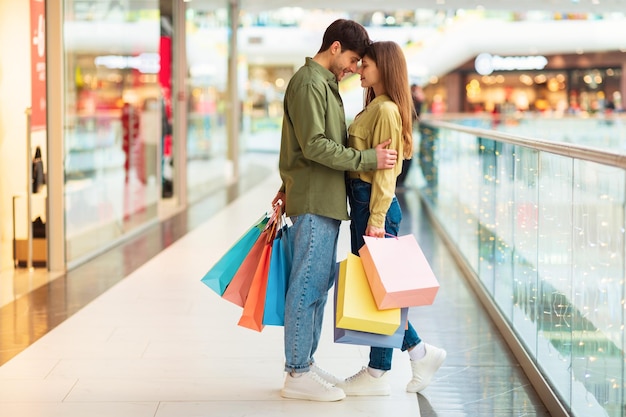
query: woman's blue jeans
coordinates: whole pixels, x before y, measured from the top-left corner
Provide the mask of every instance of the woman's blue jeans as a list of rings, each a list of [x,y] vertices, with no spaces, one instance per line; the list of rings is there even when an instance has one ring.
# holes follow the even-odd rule
[[[350,225],[351,237],[351,250],[353,254],[358,255],[358,249],[364,245],[364,241],[363,236],[365,233],[370,214],[369,208],[371,192],[371,184],[358,179],[347,179],[347,188],[350,207],[350,213],[351,221]],[[386,371],[391,369],[391,365],[393,352],[392,348],[371,347],[370,352],[370,361],[368,366],[372,368]],[[402,211],[395,195],[385,218],[385,230],[389,235],[397,236],[399,231],[399,226],[402,219]],[[403,342],[401,350],[404,351],[418,344],[421,340],[409,321],[408,327],[405,331]]]
[[[334,282],[336,266],[336,249],[341,221],[309,213],[291,218],[293,225],[290,231],[293,239],[293,249],[292,268],[285,303],[284,345],[285,351],[285,372],[306,372],[314,361],[313,356],[318,346],[322,325],[324,310],[329,291]]]

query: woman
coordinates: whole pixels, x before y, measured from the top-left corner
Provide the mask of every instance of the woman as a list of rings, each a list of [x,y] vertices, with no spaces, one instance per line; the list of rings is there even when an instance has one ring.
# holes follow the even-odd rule
[[[365,108],[355,118],[349,129],[349,146],[362,150],[372,148],[389,138],[393,141],[390,146],[406,159],[411,159],[413,149],[412,134],[413,106],[409,84],[406,61],[400,46],[394,42],[375,42],[369,46],[357,71],[360,75],[361,86],[365,88]],[[402,168],[402,158],[398,158],[395,169],[348,173],[347,188],[351,212],[351,251],[358,256],[358,250],[364,243],[363,235],[385,238],[385,234],[397,236],[402,215],[401,208],[394,194],[396,179]],[[386,372],[391,369],[393,348],[370,347],[370,365],[337,385],[348,395],[390,395],[390,388]],[[419,392],[425,388],[446,357],[446,351],[422,342],[412,325],[408,323],[401,350],[409,353],[413,377],[405,389],[409,392]]]

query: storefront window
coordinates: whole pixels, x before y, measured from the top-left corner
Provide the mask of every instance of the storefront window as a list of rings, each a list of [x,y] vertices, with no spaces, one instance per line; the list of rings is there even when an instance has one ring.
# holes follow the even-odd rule
[[[564,72],[510,72],[508,73],[495,73],[488,75],[482,75],[474,74],[467,77],[465,88],[467,103],[466,111],[483,111],[495,114],[509,114],[530,111],[542,112],[551,111],[564,113],[567,109],[567,87],[566,83],[567,77]]]
[[[621,80],[622,72],[621,68],[595,69],[583,69],[572,71],[569,101],[572,111],[577,112],[596,113],[600,112],[623,111],[623,106],[621,94]]]
[[[244,108],[244,130],[249,136],[254,135],[262,136],[269,133],[273,135],[281,129],[283,112],[283,100],[287,84],[294,71],[292,66],[268,65],[255,65],[249,65],[249,77],[246,94],[247,99]],[[255,144],[253,140],[248,140],[248,147],[257,148],[259,144]]]
[[[188,102],[187,131],[187,186],[188,200],[192,202],[199,199],[226,182],[230,167],[227,155],[227,130],[226,117],[227,112],[228,40],[228,24],[227,13],[225,9],[202,11],[189,8],[186,13],[188,70],[186,83]]]
[[[589,114],[604,113],[624,110],[620,87],[622,72],[621,68],[611,68],[603,69],[591,68],[574,70],[525,72],[521,71],[496,73],[488,75],[468,74],[465,83],[466,111],[481,111],[506,115],[511,113],[528,111],[552,114],[558,116],[568,114]]]
[[[160,35],[159,4],[157,0],[100,1],[66,0],[65,5],[65,111],[65,212],[67,261],[71,262],[87,255],[109,244],[122,235],[156,217],[159,185],[157,181],[158,150],[161,137],[162,94],[159,82],[159,39]]]

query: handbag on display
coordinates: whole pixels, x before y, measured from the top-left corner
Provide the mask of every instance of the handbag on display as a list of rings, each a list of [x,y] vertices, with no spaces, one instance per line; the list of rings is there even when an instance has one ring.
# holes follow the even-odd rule
[[[254,223],[252,227],[231,247],[205,275],[201,281],[219,295],[222,296],[227,287],[230,283],[243,261],[249,253],[269,220],[268,216],[265,215]]]
[[[347,258],[340,262],[336,289],[337,293],[335,309],[336,313],[335,327],[339,328],[388,335],[394,334],[400,326],[401,318],[401,308],[381,309],[377,307],[366,277],[360,257],[348,252]]]
[[[379,238],[364,236],[365,243],[359,251],[368,282],[376,302],[377,307],[381,309],[431,305],[439,289],[439,284],[426,258],[413,234],[403,236],[384,238]]]

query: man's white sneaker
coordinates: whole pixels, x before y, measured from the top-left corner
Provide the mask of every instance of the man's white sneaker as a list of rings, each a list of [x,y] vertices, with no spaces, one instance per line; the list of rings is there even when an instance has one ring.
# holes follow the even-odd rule
[[[387,380],[387,372],[378,378],[372,377],[368,371],[367,367],[363,367],[359,372],[343,381],[338,383],[337,387],[342,388],[347,396],[383,396],[390,395],[391,391],[390,385]]]
[[[343,390],[334,386],[315,373],[310,371],[301,374],[297,377],[292,377],[290,373],[287,373],[283,389],[281,391],[281,396],[287,398],[317,401],[338,401],[345,398],[345,394]]]
[[[444,361],[447,355],[446,351],[428,344],[425,344],[426,355],[422,359],[415,361],[410,361],[412,369],[412,378],[407,385],[406,391],[414,393],[420,392],[428,386],[432,378]]]
[[[310,366],[310,371],[315,373],[331,384],[335,385],[338,383],[343,381],[343,380],[330,373],[323,369],[319,367],[318,367],[315,363]]]

